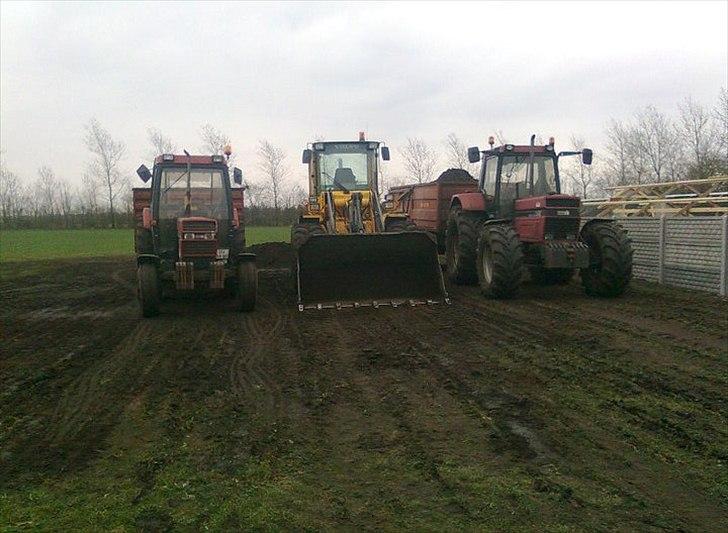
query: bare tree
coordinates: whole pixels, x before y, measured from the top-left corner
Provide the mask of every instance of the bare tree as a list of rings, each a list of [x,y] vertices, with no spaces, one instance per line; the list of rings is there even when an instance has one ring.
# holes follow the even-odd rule
[[[22,191],[19,179],[17,175],[7,168],[4,162],[0,162],[0,216],[4,224],[8,224],[10,220],[18,216],[21,209]]]
[[[572,193],[579,195],[584,199],[588,198],[594,179],[592,165],[584,165],[581,158],[572,158],[567,164],[563,170],[564,174],[570,179]],[[585,145],[583,138],[572,135],[570,140],[573,151],[580,151],[584,149]]]
[[[91,176],[85,173],[82,180],[81,192],[79,197],[82,212],[90,214],[97,214],[99,209],[98,203],[99,195],[99,182]]]
[[[670,120],[653,106],[648,106],[638,113],[633,135],[636,146],[634,148],[640,151],[646,159],[652,172],[654,181],[659,182],[667,180],[672,181],[679,179],[680,175],[680,168],[677,162],[680,158],[680,144],[676,130]]]
[[[210,124],[206,124],[201,128],[200,135],[202,140],[201,151],[206,154],[211,154],[216,155],[223,154],[225,147],[231,143],[230,138],[224,133]]]
[[[100,183],[104,198],[108,202],[112,228],[116,227],[115,218],[114,203],[117,197],[127,184],[119,169],[119,164],[125,152],[125,146],[123,142],[115,140],[100,124],[96,119],[92,119],[86,126],[86,133],[84,139],[86,146],[94,157],[88,166],[88,174]]]
[[[70,228],[70,216],[72,212],[73,204],[73,194],[68,184],[65,180],[60,180],[58,183],[58,202],[59,210],[64,220],[64,224],[66,228]]]
[[[38,170],[38,177],[35,186],[35,190],[39,212],[44,215],[54,215],[57,210],[57,184],[54,172],[50,167],[43,165]]]
[[[472,174],[473,173],[474,165],[469,162],[467,151],[467,146],[459,139],[455,133],[449,133],[444,142],[446,149],[447,164],[451,168],[457,168],[467,170]]]
[[[680,119],[680,132],[686,144],[690,149],[690,178],[705,178],[712,174],[710,162],[716,151],[716,128],[711,128],[710,111],[688,97],[679,105]]]
[[[149,143],[152,147],[153,153],[150,159],[154,159],[158,155],[168,153],[174,153],[176,150],[176,146],[173,142],[170,137],[165,136],[159,129],[152,127],[147,129]]]
[[[728,92],[725,88],[721,88],[718,101],[714,109],[713,114],[715,125],[718,148],[720,152],[720,158],[725,166],[728,167]]]
[[[266,181],[266,185],[269,190],[275,213],[275,220],[277,225],[281,206],[284,187],[284,180],[289,171],[285,163],[286,156],[282,149],[275,146],[266,140],[260,140],[258,144],[257,154],[259,159],[259,167],[263,174]]]
[[[407,144],[400,152],[404,160],[404,165],[406,170],[412,179],[419,183],[430,181],[433,177],[435,167],[437,163],[437,155],[421,138],[408,138]]]

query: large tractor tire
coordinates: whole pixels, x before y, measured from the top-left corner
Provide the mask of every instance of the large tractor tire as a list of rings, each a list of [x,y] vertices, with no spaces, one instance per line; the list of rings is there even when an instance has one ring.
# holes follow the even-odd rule
[[[575,273],[575,269],[561,268],[550,268],[532,267],[530,271],[532,281],[540,285],[564,285],[570,283],[573,278]]]
[[[311,235],[322,234],[326,233],[325,229],[320,224],[306,223],[296,223],[291,229],[291,244],[294,249],[297,249],[310,238]]]
[[[258,280],[257,277],[257,269],[255,263],[251,261],[246,261],[238,264],[237,269],[237,289],[238,305],[240,310],[246,312],[254,310],[256,304]]]
[[[158,315],[161,296],[161,288],[156,266],[150,263],[144,263],[138,266],[137,277],[138,275],[138,296],[143,317],[152,317]]]
[[[476,264],[478,233],[480,222],[479,218],[470,214],[463,213],[460,207],[455,206],[451,211],[448,219],[446,233],[446,262],[448,278],[453,282],[460,285],[468,285],[475,284],[478,280]]]
[[[581,240],[589,246],[590,265],[582,269],[580,273],[583,287],[588,295],[603,297],[615,297],[621,295],[627,287],[631,279],[632,273],[632,250],[630,242],[625,231],[615,223],[606,221],[589,223],[581,231]]]
[[[515,230],[509,224],[491,224],[482,226],[478,242],[476,263],[479,283],[482,293],[487,297],[505,299],[514,297],[518,293],[524,274],[523,253],[520,241]]]
[[[386,232],[401,232],[420,231],[420,228],[413,222],[409,220],[405,219],[400,219],[389,222],[386,226]]]

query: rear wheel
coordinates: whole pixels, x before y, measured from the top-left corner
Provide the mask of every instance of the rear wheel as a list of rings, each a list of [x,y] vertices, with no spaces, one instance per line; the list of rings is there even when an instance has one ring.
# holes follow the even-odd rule
[[[568,284],[573,278],[575,271],[574,269],[554,268],[549,269],[540,267],[532,267],[530,270],[531,277],[534,282],[540,285],[561,285]]]
[[[239,309],[242,311],[252,311],[255,307],[257,295],[257,269],[254,262],[247,261],[238,264],[237,269],[237,285]]]
[[[499,298],[512,298],[518,293],[524,273],[522,248],[517,234],[511,226],[506,224],[492,224],[483,226],[480,232],[477,251],[477,270],[479,283],[482,293],[488,297]]]
[[[155,264],[145,263],[140,265],[137,272],[138,278],[138,296],[143,317],[150,317],[158,315],[159,311],[160,297],[161,295],[159,278]]]
[[[447,223],[446,236],[446,261],[448,278],[456,284],[475,284],[478,279],[476,265],[475,266],[477,251],[478,229],[480,221],[476,216],[462,213],[461,208],[456,206],[452,209]]]
[[[628,286],[632,273],[632,249],[628,238],[624,230],[616,224],[611,222],[595,222],[584,227],[580,238],[589,246],[590,266],[581,269],[582,284],[587,294],[602,297],[614,297],[622,294]]]

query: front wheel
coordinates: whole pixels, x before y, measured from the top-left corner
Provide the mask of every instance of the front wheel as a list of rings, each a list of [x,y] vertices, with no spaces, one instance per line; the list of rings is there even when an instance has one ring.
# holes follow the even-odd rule
[[[632,273],[632,248],[625,231],[614,222],[595,222],[585,226],[582,231],[581,240],[589,246],[589,266],[581,269],[581,280],[586,293],[593,296],[608,297],[620,296],[626,289],[631,279]]]
[[[482,293],[488,297],[504,299],[514,297],[519,291],[524,272],[523,261],[523,253],[518,235],[510,225],[504,224],[490,224],[482,227],[479,235],[476,261],[479,285]]]
[[[257,269],[254,262],[247,261],[238,264],[237,269],[237,286],[239,310],[246,312],[254,310],[257,296]]]
[[[462,212],[461,208],[456,206],[452,209],[447,222],[446,235],[446,266],[449,279],[459,285],[469,285],[477,282],[476,255],[479,219],[472,215]]]
[[[147,263],[139,265],[137,273],[138,277],[138,295],[142,317],[151,317],[159,314],[159,309],[161,292],[159,279],[156,266],[154,264]]]

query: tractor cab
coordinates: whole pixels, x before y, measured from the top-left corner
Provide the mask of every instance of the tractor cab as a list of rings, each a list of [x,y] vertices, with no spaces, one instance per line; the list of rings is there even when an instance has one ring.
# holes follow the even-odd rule
[[[488,140],[492,148],[482,152],[475,146],[468,150],[469,161],[474,163],[482,160],[479,182],[479,187],[489,204],[491,209],[499,218],[512,216],[518,209],[537,203],[545,206],[545,197],[561,195],[561,187],[558,164],[560,156],[581,154],[584,164],[591,164],[592,152],[588,149],[578,152],[555,152],[553,138],[545,146],[535,146],[533,136],[530,145],[520,145],[506,144],[493,148],[493,136]],[[520,202],[521,199],[529,199],[529,202]],[[579,201],[574,197],[577,207]],[[557,200],[553,198],[551,203]]]
[[[228,258],[230,247],[229,239],[239,227],[239,212],[233,201],[233,195],[227,163],[222,155],[204,156],[194,156],[165,154],[156,157],[151,173],[143,164],[137,172],[144,181],[151,180],[151,193],[149,216],[155,223],[157,252],[161,260],[173,261],[190,259],[200,261]],[[234,179],[237,184],[242,183],[242,173],[237,167],[234,171]]]

